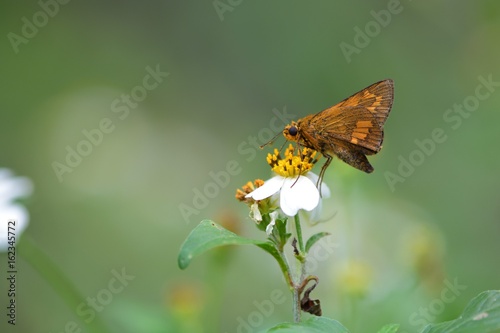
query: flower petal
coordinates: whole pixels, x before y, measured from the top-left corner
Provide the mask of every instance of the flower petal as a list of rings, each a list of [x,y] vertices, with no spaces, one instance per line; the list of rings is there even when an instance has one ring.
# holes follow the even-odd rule
[[[9,246],[8,241],[8,232],[9,221],[15,221],[15,226],[16,240],[18,239],[29,224],[29,215],[27,210],[23,206],[16,204],[12,204],[10,205],[0,205],[0,252],[6,251]]]
[[[320,185],[321,191],[321,197],[324,198],[328,198],[331,196],[331,192],[329,188],[324,181],[322,184]],[[319,178],[320,177],[312,172],[309,172],[304,176],[310,179],[315,184],[317,184]]]
[[[278,212],[276,211],[274,211],[269,214],[271,220],[267,227],[266,228],[266,234],[269,236],[272,232],[275,225],[277,216],[278,216]]]
[[[322,200],[319,200],[318,206],[311,211],[310,212],[306,212],[302,211],[303,214],[301,214],[301,220],[305,220],[308,224],[313,225],[317,224],[320,221],[322,209]]]
[[[255,202],[251,205],[251,211],[250,216],[256,223],[260,223],[262,220],[262,216],[258,206],[258,204],[259,203]]]
[[[279,191],[283,184],[284,178],[280,176],[276,176],[266,181],[265,181],[263,185],[245,196],[247,198],[252,198],[255,200],[262,200],[271,196]]]
[[[315,184],[308,178],[300,175],[299,178],[286,178],[280,193],[280,206],[283,212],[288,216],[292,216],[296,215],[299,209],[303,209],[309,211],[313,210],[318,204],[320,199],[319,192],[317,189]]]
[[[0,171],[0,205],[9,203],[20,197],[25,197],[30,195],[33,190],[33,186],[32,181],[25,177],[15,177],[9,169],[1,168]]]
[[[273,230],[274,224],[275,226],[275,221],[271,221],[267,226],[266,229],[266,233],[268,236],[271,235],[271,234]]]

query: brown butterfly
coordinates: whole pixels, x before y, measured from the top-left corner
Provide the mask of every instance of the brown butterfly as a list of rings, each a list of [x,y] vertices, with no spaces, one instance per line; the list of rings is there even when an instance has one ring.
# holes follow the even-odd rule
[[[383,137],[383,126],[391,109],[393,102],[394,88],[392,79],[388,79],[373,84],[335,105],[316,114],[310,115],[288,125],[283,129],[283,134],[287,140],[295,141],[300,145],[321,152],[327,159],[320,172],[318,183],[320,185],[325,171],[332,159],[333,154],[346,163],[367,173],[372,173],[373,169],[366,156],[378,153],[382,147]]]

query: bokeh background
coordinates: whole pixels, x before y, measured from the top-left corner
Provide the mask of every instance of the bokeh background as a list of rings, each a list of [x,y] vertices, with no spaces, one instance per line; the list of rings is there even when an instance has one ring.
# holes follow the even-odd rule
[[[183,240],[201,219],[210,218],[247,237],[264,238],[248,217],[248,208],[234,199],[234,190],[250,180],[271,176],[265,161],[267,151],[254,148],[269,138],[270,129],[332,105],[380,79],[391,78],[395,81],[395,104],[385,127],[384,150],[370,159],[376,170],[369,176],[335,160],[325,176],[333,195],[324,201],[324,223],[304,228],[306,235],[327,229],[333,235],[319,247],[311,269],[321,280],[315,295],[321,299],[324,315],[341,321],[353,332],[373,332],[387,322],[400,323],[405,332],[417,332],[424,323],[454,319],[472,297],[484,290],[500,288],[499,129],[500,86],[481,88],[481,77],[500,83],[500,4],[496,1],[278,1],[73,1],[55,6],[53,1],[4,2],[0,5],[1,57],[0,165],[32,180],[35,193],[23,201],[31,217],[18,248],[17,326],[6,324],[6,253],[0,254],[2,314],[0,332],[96,332],[105,327],[107,332],[258,332],[283,321],[291,321],[291,302],[275,261],[254,247],[229,248],[198,257],[185,272],[177,268],[177,254]],[[71,281],[84,305],[88,297],[105,300],[92,320],[67,303],[68,291],[47,277],[46,262],[23,251],[23,242],[29,240]],[[58,177],[52,164],[66,164],[67,146],[74,149],[86,139],[82,131],[96,129],[107,117],[114,127],[74,168]],[[135,106],[116,112],[123,94],[138,93],[148,68],[170,73]],[[195,196],[214,180],[210,176],[226,169],[229,161],[236,161],[240,169],[205,201]],[[447,137],[428,154],[420,153],[415,140],[428,141],[437,127]],[[106,292],[115,273],[124,270],[133,277],[119,293]],[[387,173],[398,175],[402,159],[411,159],[419,163],[391,186]],[[22,36],[25,23],[35,18],[40,26],[14,47],[11,33]],[[282,294],[281,304],[259,310],[273,292]],[[465,102],[472,111],[461,114],[448,110]],[[373,12],[394,10],[380,25]],[[474,106],[476,88],[489,95]],[[348,44],[358,49],[347,57],[340,46]],[[41,3],[46,3],[53,16],[43,16]],[[368,39],[355,35],[370,28]],[[286,118],[272,121],[276,114],[287,114]]]

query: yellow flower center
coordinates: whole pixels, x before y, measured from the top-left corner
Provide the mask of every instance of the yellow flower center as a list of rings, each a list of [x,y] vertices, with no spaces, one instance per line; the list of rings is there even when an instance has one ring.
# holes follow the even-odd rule
[[[314,165],[318,160],[314,158],[317,152],[308,148],[303,148],[303,151],[297,150],[297,155],[294,155],[295,149],[291,143],[284,153],[285,157],[283,159],[278,150],[274,148],[274,154],[268,154],[267,159],[268,164],[269,164],[274,172],[286,178],[296,177],[304,174],[311,170]]]

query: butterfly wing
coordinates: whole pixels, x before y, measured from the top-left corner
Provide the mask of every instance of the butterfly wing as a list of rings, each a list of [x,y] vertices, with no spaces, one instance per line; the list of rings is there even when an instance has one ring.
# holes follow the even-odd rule
[[[308,119],[308,126],[315,129],[315,135],[319,135],[325,142],[329,141],[338,146],[343,144],[349,146],[353,145],[361,148],[365,154],[376,154],[381,148],[383,140],[383,126],[392,107],[394,91],[392,80],[385,80],[376,83],[351,96],[332,107],[324,110]]]
[[[391,109],[394,97],[394,87],[393,80],[389,79],[386,79],[373,84],[365,88],[340,102],[333,107],[361,106],[365,107],[373,114],[380,117],[383,117],[385,121]]]

